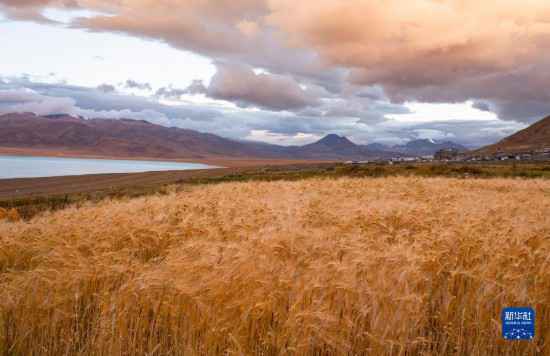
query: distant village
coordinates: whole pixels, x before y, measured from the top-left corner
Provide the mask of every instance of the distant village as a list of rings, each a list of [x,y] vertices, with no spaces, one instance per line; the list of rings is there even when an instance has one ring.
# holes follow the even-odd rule
[[[513,152],[506,152],[498,151],[492,154],[475,154],[475,152],[462,152],[452,149],[446,149],[438,151],[434,156],[434,160],[441,161],[460,161],[464,162],[487,161],[507,161],[511,160],[516,161],[545,161],[550,160],[550,147],[538,149],[529,151]]]
[[[360,164],[379,163],[394,164],[403,163],[442,162],[484,162],[507,161],[550,161],[550,147],[543,148],[529,151],[515,152],[498,152],[491,154],[487,154],[479,155],[474,152],[462,151],[452,148],[440,150],[433,155],[415,156],[397,156],[389,158],[375,158],[370,160],[358,161],[347,161],[346,164]]]

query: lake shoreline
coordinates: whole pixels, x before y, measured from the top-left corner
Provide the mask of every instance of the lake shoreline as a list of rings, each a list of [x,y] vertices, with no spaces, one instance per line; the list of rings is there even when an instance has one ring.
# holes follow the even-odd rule
[[[69,194],[93,194],[104,191],[113,191],[129,189],[157,188],[166,185],[207,180],[239,175],[244,176],[262,174],[267,171],[280,172],[300,172],[305,170],[322,168],[335,165],[324,163],[312,163],[308,164],[280,165],[269,166],[265,165],[250,167],[236,167],[201,169],[165,171],[158,171],[131,173],[114,173],[68,176],[33,178],[0,179],[0,201],[5,200],[39,197],[60,196]]]
[[[246,167],[254,167],[268,165],[316,164],[323,163],[330,163],[334,161],[320,160],[301,160],[279,159],[245,157],[239,158],[222,156],[202,157],[188,157],[172,158],[137,156],[99,155],[83,151],[66,150],[62,149],[54,150],[50,149],[32,148],[0,147],[0,155],[6,155],[28,157],[42,157],[65,158],[88,159],[118,160],[139,161],[155,161],[185,163],[199,163],[214,166],[231,168]]]
[[[37,178],[60,177],[101,174],[138,173],[156,171],[173,171],[222,168],[201,163],[181,162],[151,161],[144,161],[113,159],[79,158],[65,157],[23,156],[14,155],[0,155],[0,180],[11,179]]]

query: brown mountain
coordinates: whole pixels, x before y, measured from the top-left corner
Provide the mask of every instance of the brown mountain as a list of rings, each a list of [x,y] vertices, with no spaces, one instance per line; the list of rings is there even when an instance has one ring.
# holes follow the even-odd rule
[[[346,138],[335,135],[330,135],[312,145],[287,147],[254,142],[237,141],[191,130],[165,127],[144,121],[124,119],[86,119],[63,115],[38,116],[30,113],[0,115],[0,147],[14,149],[29,149],[101,156],[176,159],[211,159],[215,158],[256,159],[306,159],[325,160],[362,159],[385,154],[368,150],[365,146],[356,145]]]
[[[174,158],[200,158],[221,156],[238,157],[261,154],[270,157],[270,152],[263,152],[260,148],[226,139],[213,135],[200,133],[196,131],[164,127],[143,121],[120,119],[121,120],[98,119],[87,120],[66,115],[38,116],[26,113],[24,114],[11,114],[0,116],[0,146],[12,148],[28,148],[48,150],[72,151],[97,155],[129,157]]]
[[[506,138],[495,144],[481,148],[473,152],[477,154],[493,154],[501,152],[504,153],[513,153],[528,152],[550,148],[550,115],[525,129],[518,132]]]
[[[357,145],[349,140],[348,138],[334,134],[329,134],[318,141],[314,143],[299,147],[293,147],[293,155],[307,159],[319,159],[323,157],[327,159],[339,160],[343,159],[352,160],[356,160],[369,159],[375,157],[386,158],[391,157],[394,153],[390,152],[371,150],[364,145]]]

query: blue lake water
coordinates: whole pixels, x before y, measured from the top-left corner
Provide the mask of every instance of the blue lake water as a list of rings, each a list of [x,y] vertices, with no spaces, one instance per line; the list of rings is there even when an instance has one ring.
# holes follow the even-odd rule
[[[174,162],[150,161],[126,160],[87,159],[71,158],[45,157],[9,156],[4,156],[0,155],[0,179],[41,177],[64,176],[109,173],[129,173],[155,171],[163,171],[186,170],[216,168],[216,167],[203,164]]]

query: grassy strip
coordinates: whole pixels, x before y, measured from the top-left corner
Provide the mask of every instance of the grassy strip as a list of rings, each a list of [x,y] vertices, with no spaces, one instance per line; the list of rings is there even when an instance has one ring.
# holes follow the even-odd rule
[[[230,174],[218,177],[184,179],[171,184],[152,186],[134,186],[97,191],[93,193],[86,193],[55,195],[41,197],[19,198],[0,201],[0,208],[17,210],[23,219],[29,219],[44,211],[54,211],[63,209],[69,206],[79,205],[89,201],[95,202],[105,199],[112,199],[131,198],[155,194],[160,195],[166,194],[175,183],[177,188],[184,185],[195,185],[214,184],[226,182],[275,181],[285,180],[292,181],[321,177],[331,178],[348,177],[372,177],[405,176],[471,178],[550,178],[550,164],[545,163],[533,164],[408,164],[386,165],[359,165],[329,164],[310,166],[272,167],[260,168],[247,170],[242,173]]]

